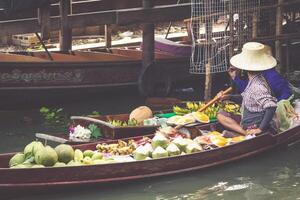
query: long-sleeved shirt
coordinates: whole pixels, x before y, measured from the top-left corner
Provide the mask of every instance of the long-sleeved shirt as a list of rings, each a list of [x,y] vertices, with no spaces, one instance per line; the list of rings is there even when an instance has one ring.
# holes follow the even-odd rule
[[[263,77],[267,80],[269,86],[273,94],[277,99],[279,101],[284,99],[288,99],[292,94],[292,91],[290,87],[288,82],[277,72],[275,68],[271,68],[273,69],[266,70],[262,72]],[[247,86],[249,81],[248,79],[244,80],[243,80],[237,76],[236,76],[234,80],[233,80],[236,85],[238,90],[239,90],[239,93],[242,93],[245,89]]]

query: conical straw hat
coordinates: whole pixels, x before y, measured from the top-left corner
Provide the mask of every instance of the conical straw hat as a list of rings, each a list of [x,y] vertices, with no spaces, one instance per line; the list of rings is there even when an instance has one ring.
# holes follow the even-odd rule
[[[254,71],[262,71],[270,69],[276,66],[277,65],[277,61],[276,60],[272,55],[270,48],[266,45],[260,44],[262,43],[252,42],[248,42],[243,45],[242,51],[241,53],[234,56],[230,59],[230,63],[235,67],[243,70]]]

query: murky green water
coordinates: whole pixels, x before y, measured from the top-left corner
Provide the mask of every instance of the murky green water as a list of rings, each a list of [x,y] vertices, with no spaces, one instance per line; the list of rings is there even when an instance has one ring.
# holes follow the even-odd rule
[[[30,196],[26,196],[17,199],[32,200],[38,200],[42,199],[47,200],[80,200],[84,199],[89,200],[94,200],[105,199],[110,200],[115,199],[142,200],[181,200],[208,199],[219,200],[224,199],[237,200],[244,199],[248,200],[271,199],[276,199],[293,200],[300,199],[300,161],[299,157],[300,153],[300,144],[298,144],[286,149],[269,152],[258,156],[221,166],[216,168],[179,175],[145,180],[136,182],[116,185],[106,188],[95,188],[71,191],[64,193],[58,193]],[[48,127],[43,124],[37,108],[32,110],[24,110],[16,112],[0,112],[1,128],[0,153],[20,150],[29,142],[34,139],[34,133],[39,132],[43,132],[56,131],[55,128]],[[104,114],[109,113],[124,113],[138,105],[142,104],[143,100],[135,96],[127,97],[111,97],[92,99],[82,102],[76,102],[63,106],[68,114],[76,115],[87,114],[95,110]]]

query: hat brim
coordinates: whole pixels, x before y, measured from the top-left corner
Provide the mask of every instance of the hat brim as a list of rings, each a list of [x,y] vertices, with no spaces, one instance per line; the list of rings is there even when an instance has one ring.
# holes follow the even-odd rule
[[[261,54],[259,57],[255,58],[251,58],[246,55],[242,53],[241,53],[232,57],[230,60],[231,65],[239,69],[250,71],[262,71],[267,70],[273,68],[277,65],[277,61],[276,60],[273,56],[265,54]]]

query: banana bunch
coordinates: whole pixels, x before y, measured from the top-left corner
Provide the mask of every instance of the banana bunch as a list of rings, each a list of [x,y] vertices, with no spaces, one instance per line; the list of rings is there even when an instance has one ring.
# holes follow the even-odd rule
[[[218,111],[220,110],[220,106],[216,104],[213,104],[213,105],[207,108],[204,112],[204,114],[205,114],[211,119],[216,119]]]
[[[177,115],[181,115],[181,116],[192,112],[189,110],[190,109],[180,107],[175,105],[174,107],[173,105],[173,112]]]
[[[109,123],[114,126],[119,127],[135,126],[138,126],[138,122],[134,119],[130,119],[132,120],[128,120],[126,123],[126,121],[116,120],[110,120]]]
[[[240,105],[233,103],[228,103],[228,102],[224,104],[222,109],[227,112],[230,113],[237,115],[241,115],[240,109]]]
[[[103,143],[101,144],[97,144],[96,148],[99,152],[104,153],[109,153],[115,155],[126,155],[133,154],[131,153],[135,150],[135,146],[133,141],[129,141],[128,143],[124,141],[120,140],[118,140],[118,143],[108,144]]]

